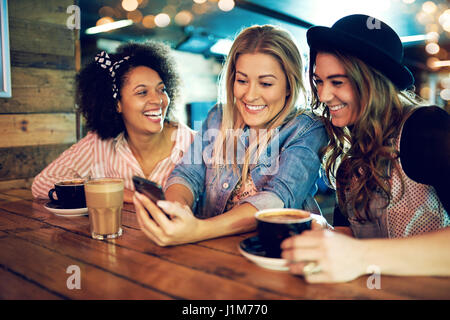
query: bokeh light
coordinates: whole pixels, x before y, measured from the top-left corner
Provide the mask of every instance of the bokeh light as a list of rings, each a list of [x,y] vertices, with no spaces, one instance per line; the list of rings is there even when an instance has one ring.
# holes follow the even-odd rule
[[[131,11],[129,12],[136,10],[139,4],[137,0],[123,0],[122,3],[122,8],[127,11]]]
[[[106,6],[104,6],[99,9],[99,13],[100,17],[111,17],[115,15],[115,11],[112,7]]]
[[[155,20],[155,16],[151,15],[146,15],[142,20],[142,25],[146,28],[150,28],[148,29],[154,28],[156,27]]]
[[[110,17],[103,17],[98,20],[97,19],[96,26],[97,26],[105,24],[114,22],[114,19]]]
[[[422,8],[423,11],[430,14],[434,13],[436,11],[437,7],[435,3],[431,1],[427,1],[423,3]]]
[[[168,15],[164,13],[159,13],[161,14],[156,15],[154,21],[157,27],[161,27],[161,28],[165,27],[169,25],[171,20],[169,16],[170,15]]]
[[[186,10],[182,10],[184,11],[181,11],[177,14],[176,15],[174,19],[176,24],[180,25],[181,26],[185,26],[191,23],[193,19],[193,17],[192,13]]]
[[[420,89],[420,96],[424,98],[425,99],[429,99],[430,97],[430,95],[431,91],[429,87],[425,86]]]
[[[433,55],[438,53],[440,49],[439,45],[436,43],[428,43],[425,47],[426,52],[429,54]]]
[[[223,11],[231,11],[233,9],[235,5],[234,0],[220,0],[218,3],[218,7]]]
[[[134,23],[138,23],[142,21],[143,17],[142,13],[138,10],[134,10],[136,11],[128,12],[127,14],[127,18],[132,20]]]
[[[440,95],[442,99],[447,101],[450,100],[450,89],[447,88],[443,90],[440,93]]]

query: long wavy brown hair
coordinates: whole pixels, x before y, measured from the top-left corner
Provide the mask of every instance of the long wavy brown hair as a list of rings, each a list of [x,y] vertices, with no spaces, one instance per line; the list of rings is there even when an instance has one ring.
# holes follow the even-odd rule
[[[329,181],[335,180],[339,206],[345,215],[349,204],[353,210],[357,220],[361,222],[374,219],[369,214],[370,200],[375,192],[379,192],[386,201],[386,207],[391,200],[391,187],[387,168],[399,170],[397,159],[399,155],[394,142],[399,135],[402,124],[412,108],[406,107],[420,104],[419,98],[411,92],[399,91],[392,82],[381,73],[359,59],[337,51],[326,52],[333,54],[342,62],[355,93],[360,103],[357,119],[351,128],[345,127],[336,127],[332,124],[329,109],[320,102],[316,86],[313,81],[313,76],[317,51],[311,48],[310,55],[309,76],[312,94],[312,108],[323,116],[326,129],[329,136],[329,142],[320,153],[324,158],[325,171]]]

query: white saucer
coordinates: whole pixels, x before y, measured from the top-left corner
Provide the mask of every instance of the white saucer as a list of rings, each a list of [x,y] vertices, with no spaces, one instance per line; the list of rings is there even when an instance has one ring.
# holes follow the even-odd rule
[[[51,202],[49,202],[44,205],[44,208],[58,216],[69,217],[83,216],[88,215],[88,209],[86,208],[77,208],[71,209],[63,208],[60,206]]]
[[[242,255],[257,265],[264,268],[272,270],[281,271],[288,271],[287,259],[266,257],[264,252],[261,248],[258,237],[254,236],[241,241],[238,247],[239,250]]]

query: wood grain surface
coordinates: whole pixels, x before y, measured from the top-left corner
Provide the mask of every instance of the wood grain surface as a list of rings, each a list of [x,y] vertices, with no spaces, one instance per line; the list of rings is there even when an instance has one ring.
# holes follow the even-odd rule
[[[0,299],[95,299],[160,300],[292,300],[309,299],[320,300],[387,299],[391,300],[418,299],[450,299],[450,278],[440,277],[381,277],[381,289],[368,289],[366,275],[348,283],[332,284],[307,284],[303,278],[286,272],[273,271],[260,268],[242,256],[238,250],[238,243],[254,233],[245,234],[172,247],[160,247],[152,243],[139,229],[133,206],[126,203],[123,209],[123,224],[124,234],[119,239],[104,241],[95,240],[90,238],[88,216],[70,218],[57,216],[45,209],[44,205],[48,200],[35,200],[28,189],[0,190]],[[75,265],[80,269],[81,289],[69,289],[67,283],[69,276],[68,267]]]

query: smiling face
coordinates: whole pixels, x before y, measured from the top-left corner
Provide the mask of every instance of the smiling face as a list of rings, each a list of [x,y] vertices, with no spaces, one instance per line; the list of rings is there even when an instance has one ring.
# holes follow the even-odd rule
[[[243,120],[250,128],[255,129],[263,128],[285,107],[286,98],[289,94],[287,87],[287,81],[286,76],[280,64],[275,58],[268,54],[258,53],[251,54],[247,53],[239,56],[236,62],[235,81],[234,79],[233,90],[236,102],[236,106]]]
[[[335,55],[329,53],[319,52],[316,57],[313,79],[316,86],[320,102],[325,103],[329,110],[331,117],[332,124],[337,127],[344,127],[354,124],[358,117],[360,109],[360,102],[357,97],[356,93],[349,79],[343,64]]]
[[[118,111],[122,114],[127,132],[148,134],[151,133],[158,133],[162,131],[164,124],[164,120],[167,112],[167,108],[170,102],[165,86],[158,73],[152,69],[144,66],[140,66],[131,70],[127,75],[127,79],[121,91],[121,99],[118,104]]]

